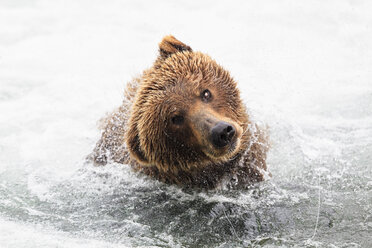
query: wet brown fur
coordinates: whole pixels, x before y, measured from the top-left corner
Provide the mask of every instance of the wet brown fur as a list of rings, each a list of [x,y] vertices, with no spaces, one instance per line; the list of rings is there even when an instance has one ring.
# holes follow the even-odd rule
[[[211,189],[223,184],[234,187],[239,186],[245,186],[263,180],[266,169],[266,153],[268,149],[266,133],[255,124],[250,121],[235,82],[226,71],[207,55],[199,52],[195,52],[188,46],[179,41],[172,36],[165,36],[159,46],[159,56],[150,69],[144,71],[142,75],[127,84],[123,104],[103,121],[104,126],[102,136],[98,142],[91,157],[95,164],[104,164],[111,160],[118,163],[129,164],[135,169],[164,182],[178,185]],[[239,138],[239,143],[233,152],[228,151],[215,151],[208,146],[208,142],[200,126],[206,118],[212,118],[233,123],[236,128]],[[169,119],[180,111],[187,116],[183,127],[175,127],[170,124]],[[210,103],[206,104],[199,101],[200,92],[205,89],[209,89],[214,97]]]

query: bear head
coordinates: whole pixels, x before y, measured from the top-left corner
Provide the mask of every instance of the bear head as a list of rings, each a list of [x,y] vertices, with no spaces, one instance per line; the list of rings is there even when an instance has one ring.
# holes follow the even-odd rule
[[[133,103],[125,137],[126,144],[132,157],[142,166],[155,166],[161,171],[171,171],[175,173],[181,170],[190,170],[195,167],[201,169],[205,166],[224,163],[231,160],[247,148],[249,121],[236,84],[228,72],[207,55],[200,52],[195,52],[188,46],[171,36],[166,36],[159,45],[159,55],[153,66],[144,72]]]

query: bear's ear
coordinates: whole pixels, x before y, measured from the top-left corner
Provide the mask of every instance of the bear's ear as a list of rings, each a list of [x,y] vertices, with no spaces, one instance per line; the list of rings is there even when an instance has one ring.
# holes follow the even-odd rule
[[[190,47],[187,45],[178,40],[173,36],[171,35],[167,35],[169,36],[165,36],[161,42],[159,43],[159,47],[160,55],[162,58],[166,58],[172,54],[177,52],[188,51],[192,51],[191,47]]]
[[[143,164],[148,164],[149,162],[145,155],[140,146],[139,134],[138,133],[137,127],[133,126],[135,125],[130,125],[129,129],[126,134],[126,142],[131,155],[140,163]]]

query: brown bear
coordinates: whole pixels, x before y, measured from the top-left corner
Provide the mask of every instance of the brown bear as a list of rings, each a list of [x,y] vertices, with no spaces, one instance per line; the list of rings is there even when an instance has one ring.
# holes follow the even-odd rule
[[[210,189],[223,185],[230,187],[245,186],[263,180],[266,169],[266,153],[268,149],[266,133],[250,120],[236,84],[228,72],[207,55],[200,52],[195,52],[189,47],[172,36],[165,36],[159,45],[159,55],[151,68],[144,71],[142,75],[128,84],[126,89],[124,102],[118,109],[105,119],[101,138],[98,142],[91,157],[95,164],[104,164],[110,161],[126,164],[166,183],[172,183],[184,186]]]

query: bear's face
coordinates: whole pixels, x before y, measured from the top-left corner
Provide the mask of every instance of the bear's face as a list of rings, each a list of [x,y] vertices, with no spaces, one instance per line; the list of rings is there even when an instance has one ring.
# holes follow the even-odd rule
[[[248,125],[248,119],[235,82],[226,71],[208,56],[198,52],[194,52],[187,46],[171,37],[167,38],[160,45],[160,56],[151,69],[145,72],[134,103],[126,136],[126,141],[131,154],[141,165],[156,165],[160,170],[167,171],[187,170],[193,167],[202,167],[207,165],[225,162],[233,158],[243,149],[242,143],[246,143],[246,133]]]

